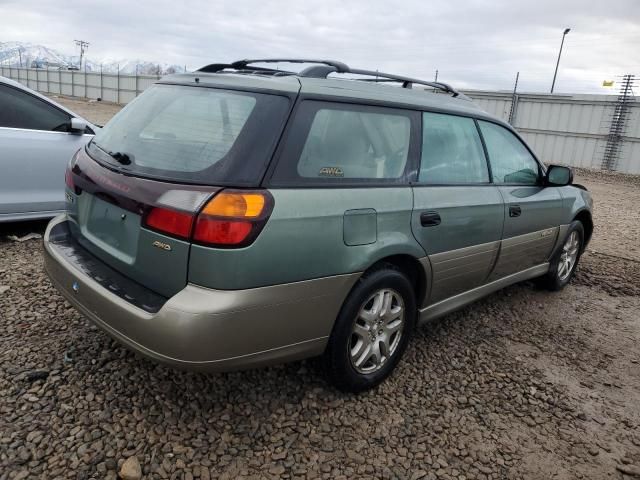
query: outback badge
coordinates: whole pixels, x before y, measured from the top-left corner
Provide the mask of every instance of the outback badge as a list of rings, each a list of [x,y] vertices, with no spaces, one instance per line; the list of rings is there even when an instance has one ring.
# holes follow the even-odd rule
[[[172,249],[171,245],[167,243],[165,243],[157,240],[155,241],[154,241],[152,245],[163,250],[167,251],[171,251]]]

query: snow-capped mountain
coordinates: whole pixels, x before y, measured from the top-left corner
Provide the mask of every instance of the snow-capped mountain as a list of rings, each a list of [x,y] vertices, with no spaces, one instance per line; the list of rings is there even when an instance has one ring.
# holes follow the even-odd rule
[[[60,68],[79,67],[79,55],[68,55],[42,45],[13,41],[11,42],[0,42],[0,64],[13,67],[54,68]],[[161,62],[154,62],[138,59],[116,59],[110,58],[96,59],[85,55],[82,70],[97,72],[101,70],[106,73],[115,73],[119,70],[121,74],[141,74],[160,75],[185,71],[185,67]]]

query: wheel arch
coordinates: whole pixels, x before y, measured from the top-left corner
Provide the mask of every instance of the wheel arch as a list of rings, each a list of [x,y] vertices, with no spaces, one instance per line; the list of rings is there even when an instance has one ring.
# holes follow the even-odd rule
[[[428,284],[428,275],[421,261],[417,258],[409,254],[393,254],[380,259],[371,265],[363,272],[363,276],[373,271],[390,266],[400,271],[407,276],[413,286],[416,299],[416,305],[419,309],[424,303],[426,296]]]
[[[583,246],[583,251],[591,239],[594,227],[591,213],[587,209],[583,209],[576,213],[573,219],[581,222],[583,226],[585,235]]]

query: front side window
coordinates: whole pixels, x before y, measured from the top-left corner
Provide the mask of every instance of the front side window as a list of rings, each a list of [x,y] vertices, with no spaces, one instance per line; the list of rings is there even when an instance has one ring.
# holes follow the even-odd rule
[[[474,120],[470,118],[444,114],[425,112],[423,116],[423,143],[420,169],[418,178],[419,182],[429,184],[462,184],[489,183],[488,169],[481,141]]]
[[[4,85],[0,85],[0,127],[27,129],[50,131],[60,131],[64,132],[68,131],[70,116],[64,112],[48,104],[44,101],[18,89]]]
[[[499,125],[484,121],[479,121],[480,128],[486,145],[494,182],[498,184],[510,184],[533,185],[537,184],[539,179],[539,165],[535,159],[521,141],[509,130]]]
[[[301,106],[280,163],[275,172],[276,180],[292,181],[300,180],[304,182],[319,183],[362,181],[398,181],[403,178],[409,155],[411,132],[411,118],[400,110],[385,108],[306,101]]]

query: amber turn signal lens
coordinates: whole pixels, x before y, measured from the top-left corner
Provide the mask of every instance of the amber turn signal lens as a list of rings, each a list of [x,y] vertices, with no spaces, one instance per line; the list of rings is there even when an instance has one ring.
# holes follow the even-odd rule
[[[256,218],[263,212],[265,205],[265,198],[262,194],[253,192],[251,193],[222,192],[217,195],[207,204],[202,213],[210,216],[244,218]]]

